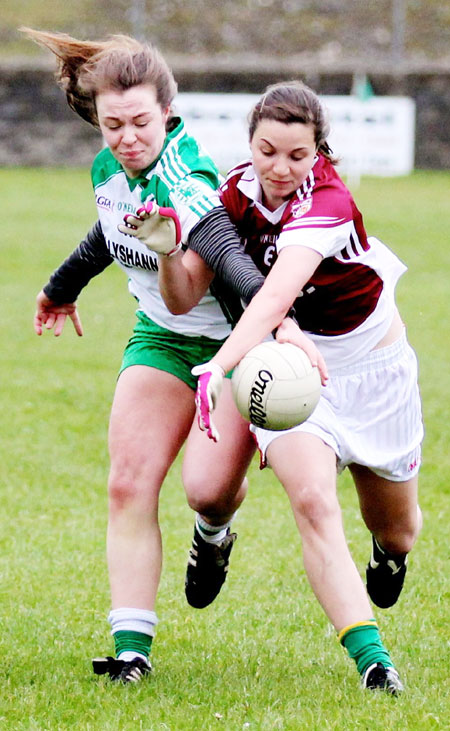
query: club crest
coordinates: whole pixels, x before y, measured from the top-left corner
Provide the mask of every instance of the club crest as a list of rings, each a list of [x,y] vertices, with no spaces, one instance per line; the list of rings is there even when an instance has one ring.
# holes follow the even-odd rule
[[[312,204],[312,198],[305,199],[307,200],[300,201],[292,206],[292,214],[294,218],[299,218],[303,216],[311,210]]]

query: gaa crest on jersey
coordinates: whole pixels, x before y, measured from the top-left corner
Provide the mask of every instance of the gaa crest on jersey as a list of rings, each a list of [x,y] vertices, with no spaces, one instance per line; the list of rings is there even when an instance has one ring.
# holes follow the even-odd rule
[[[312,198],[308,198],[292,205],[291,211],[294,218],[300,218],[311,210],[312,206]]]
[[[96,203],[98,207],[104,210],[112,213],[114,209],[114,202],[109,198],[101,194],[97,194],[99,195],[96,195]]]
[[[179,200],[185,204],[190,205],[203,197],[203,191],[199,190],[199,186],[183,180],[179,180],[175,185],[173,189],[173,195]]]

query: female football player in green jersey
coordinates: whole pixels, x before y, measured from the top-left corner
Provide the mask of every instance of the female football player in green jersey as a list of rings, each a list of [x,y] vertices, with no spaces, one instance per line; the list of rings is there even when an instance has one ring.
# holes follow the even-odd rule
[[[126,348],[114,396],[109,429],[110,470],[107,551],[112,607],[109,618],[115,643],[115,657],[96,658],[93,671],[124,682],[138,681],[151,670],[149,654],[157,620],[155,602],[161,573],[162,549],[158,515],[159,492],[168,470],[187,439],[184,480],[195,488],[197,453],[209,483],[192,490],[190,503],[198,512],[192,561],[195,570],[206,566],[208,582],[195,601],[199,607],[210,603],[225,580],[229,556],[235,537],[228,527],[246,492],[246,471],[254,452],[254,443],[231,398],[229,381],[215,417],[224,435],[219,445],[206,449],[196,425],[192,428],[195,411],[193,365],[211,359],[231,330],[212,288],[190,312],[179,317],[170,313],[158,292],[158,257],[124,227],[124,213],[149,225],[156,221],[154,236],[173,237],[173,250],[186,241],[189,233],[202,216],[220,203],[216,192],[219,182],[216,167],[184,129],[183,121],[172,113],[171,104],[177,90],[171,71],[156,49],[126,36],[115,36],[104,42],[82,42],[63,34],[46,33],[23,28],[28,37],[51,50],[58,59],[57,77],[73,110],[102,133],[107,146],[96,156],[91,170],[99,219],[82,243],[56,271],[36,299],[35,331],[40,336],[44,328],[60,335],[68,316],[79,336],[83,333],[75,299],[88,281],[115,260],[127,275],[129,291],[139,301],[135,330]],[[151,217],[161,205],[168,217]]]

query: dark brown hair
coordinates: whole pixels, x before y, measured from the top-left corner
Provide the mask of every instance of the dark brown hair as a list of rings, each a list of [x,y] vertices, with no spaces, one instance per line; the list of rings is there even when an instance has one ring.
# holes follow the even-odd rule
[[[249,136],[251,140],[259,123],[264,119],[274,120],[287,124],[295,123],[310,124],[314,127],[314,136],[317,149],[334,164],[339,161],[334,157],[326,139],[330,130],[328,119],[324,109],[316,93],[302,81],[295,81],[281,82],[267,87],[264,94],[253,108],[249,116]]]
[[[57,82],[65,92],[69,106],[86,121],[98,128],[98,120],[95,101],[96,94],[104,90],[124,90],[140,84],[152,84],[156,91],[157,100],[163,110],[170,106],[177,91],[177,86],[171,71],[164,59],[157,49],[148,43],[142,43],[131,37],[123,35],[113,35],[103,41],[80,41],[66,34],[45,32],[23,27],[19,29],[37,43],[51,50],[58,59],[58,67],[56,73]]]

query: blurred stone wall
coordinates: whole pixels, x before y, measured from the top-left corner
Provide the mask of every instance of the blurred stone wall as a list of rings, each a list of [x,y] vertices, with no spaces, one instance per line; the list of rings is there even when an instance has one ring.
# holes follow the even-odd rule
[[[38,65],[35,59],[33,63],[0,64],[0,165],[7,166],[25,165],[34,166],[88,166],[101,145],[100,134],[80,119],[68,108],[63,94],[54,81],[52,68],[46,64]],[[450,71],[414,71],[395,75],[385,72],[370,72],[369,78],[375,94],[409,96],[416,101],[416,130],[415,167],[423,169],[450,169]],[[304,69],[273,70],[267,66],[243,70],[208,68],[187,69],[172,64],[180,91],[238,92],[261,93],[268,84],[284,79],[301,78],[320,94],[350,94],[354,75],[348,70],[341,71]]]
[[[52,70],[45,68],[20,67],[14,66],[0,67],[0,165],[26,165],[30,166],[57,165],[80,166],[89,165],[101,144],[101,135],[92,128],[69,109],[63,93],[56,85]]]

